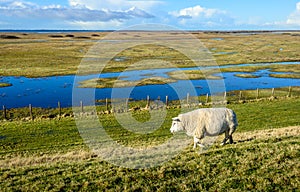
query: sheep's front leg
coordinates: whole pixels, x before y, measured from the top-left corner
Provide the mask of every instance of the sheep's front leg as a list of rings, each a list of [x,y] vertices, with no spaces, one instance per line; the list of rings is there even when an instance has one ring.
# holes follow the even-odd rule
[[[194,135],[194,144],[193,149],[195,149],[197,145],[197,144],[200,140],[196,137]]]
[[[195,130],[194,135],[194,146],[193,148],[195,149],[197,145],[198,145],[203,148],[204,147],[205,147],[204,145],[200,143],[200,140],[204,138],[206,134],[206,132],[205,128],[201,129],[200,130],[199,128]]]
[[[193,149],[195,149],[198,144],[199,147],[203,147],[201,148],[206,147],[204,145],[200,143],[200,139],[194,136],[194,144]]]

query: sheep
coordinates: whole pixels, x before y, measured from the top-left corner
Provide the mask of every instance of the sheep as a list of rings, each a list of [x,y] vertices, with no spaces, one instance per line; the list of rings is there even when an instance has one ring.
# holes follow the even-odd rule
[[[172,125],[170,129],[171,133],[181,131],[185,131],[188,136],[194,136],[194,144],[193,148],[195,149],[197,145],[204,147],[199,141],[206,136],[217,136],[225,132],[225,137],[221,145],[225,145],[228,138],[231,145],[233,142],[232,134],[234,133],[238,125],[236,115],[234,111],[230,109],[226,108],[204,108],[202,109],[198,109],[187,113],[181,114],[178,117],[172,118]]]

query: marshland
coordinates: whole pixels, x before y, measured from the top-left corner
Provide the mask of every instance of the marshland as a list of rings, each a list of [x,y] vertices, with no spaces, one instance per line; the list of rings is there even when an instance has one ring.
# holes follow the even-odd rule
[[[295,191],[299,189],[300,166],[299,162],[300,130],[299,124],[300,108],[299,72],[300,52],[300,33],[296,31],[243,33],[201,32],[193,31],[190,35],[200,40],[215,60],[216,66],[204,66],[200,69],[183,54],[165,46],[149,44],[142,46],[140,45],[126,49],[114,56],[99,76],[99,71],[91,69],[88,74],[82,75],[79,82],[74,82],[78,67],[91,48],[105,37],[109,32],[26,33],[2,32],[0,38],[0,104],[7,107],[6,111],[1,110],[0,123],[0,188],[6,191],[32,191],[45,190],[92,191],[97,190],[128,191],[139,190],[150,191],[193,190],[208,191]],[[71,98],[74,87],[80,89],[96,89],[98,96],[95,100],[105,100],[110,94],[109,89],[124,89],[134,86],[141,93],[129,103],[129,108],[141,109],[128,111],[124,115],[129,113],[137,122],[143,123],[151,120],[151,110],[143,110],[147,104],[145,100],[148,94],[153,104],[160,95],[162,103],[167,94],[171,100],[169,105],[174,107],[155,110],[165,112],[166,116],[160,127],[154,131],[146,134],[136,133],[123,128],[114,113],[101,113],[107,110],[105,105],[97,105],[95,114],[107,134],[119,145],[129,147],[153,147],[165,142],[173,136],[169,131],[173,117],[186,110],[190,110],[188,106],[177,107],[185,98],[172,97],[169,85],[191,80],[197,91],[197,95],[189,95],[201,104],[192,107],[213,107],[212,103],[206,105],[206,98],[209,93],[206,81],[224,81],[226,86],[226,107],[233,109],[237,114],[239,125],[237,131],[233,136],[235,143],[219,147],[220,136],[212,146],[202,151],[192,149],[192,138],[189,145],[174,157],[159,165],[148,168],[130,169],[109,162],[89,148],[79,131],[76,118],[85,119],[93,118],[83,113],[78,118],[72,108]],[[125,73],[126,68],[147,59],[162,60],[162,64],[153,65],[150,69],[146,66],[138,65]],[[29,118],[28,104],[33,104],[33,119]],[[165,62],[170,63],[177,68],[171,70]],[[62,109],[57,109],[57,101],[61,101]],[[123,37],[130,36],[129,32],[122,32]],[[134,32],[140,35],[148,32]],[[91,107],[85,103],[85,110]]]

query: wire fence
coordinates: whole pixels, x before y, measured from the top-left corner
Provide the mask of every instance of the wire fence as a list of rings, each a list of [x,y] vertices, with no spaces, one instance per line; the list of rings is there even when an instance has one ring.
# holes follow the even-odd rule
[[[150,96],[146,96],[145,100],[138,101],[130,99],[120,99],[112,100],[107,98],[105,99],[96,101],[97,105],[95,110],[90,110],[92,106],[84,106],[84,104],[81,100],[79,107],[74,108],[70,107],[66,108],[62,108],[60,102],[57,103],[57,108],[40,108],[34,107],[30,104],[25,108],[20,108],[8,109],[3,105],[0,115],[0,120],[12,120],[19,119],[27,121],[38,119],[49,119],[58,118],[58,119],[77,116],[87,116],[92,114],[103,115],[101,114],[121,113],[144,110],[174,109],[179,108],[192,108],[215,106],[218,104],[241,103],[252,102],[264,100],[272,100],[282,98],[300,97],[300,87],[290,87],[266,89],[246,90],[225,92],[225,93],[219,95],[217,101],[214,100],[211,95],[207,94],[195,97],[187,93],[185,98],[180,100],[169,100],[169,96],[161,97],[152,100]],[[213,103],[218,102],[220,103]]]

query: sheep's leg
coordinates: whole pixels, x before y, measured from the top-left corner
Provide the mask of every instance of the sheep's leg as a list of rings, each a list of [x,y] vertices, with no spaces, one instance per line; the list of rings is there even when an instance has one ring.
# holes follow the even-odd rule
[[[195,149],[197,145],[197,144],[200,140],[194,136],[194,144],[193,149]]]
[[[229,139],[227,138],[230,138],[229,134],[229,130],[226,130],[225,133],[225,137],[222,143],[221,144],[221,145],[225,145],[227,140]]]
[[[229,143],[232,144],[233,144],[233,139],[231,134],[229,137]]]
[[[194,150],[197,146],[198,144],[198,146],[204,148],[202,147],[206,147],[204,145],[200,143],[200,140],[202,140],[194,136],[194,144],[193,148]]]
[[[201,139],[203,139],[205,137],[206,133],[205,129],[198,130],[198,128],[194,133],[194,146],[193,148],[195,149],[197,145],[198,145],[203,148],[205,146],[200,143]]]
[[[232,134],[235,132],[236,128],[234,125],[230,130],[229,135],[229,143],[232,144],[233,144],[233,141]]]

